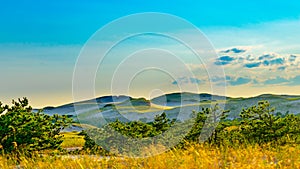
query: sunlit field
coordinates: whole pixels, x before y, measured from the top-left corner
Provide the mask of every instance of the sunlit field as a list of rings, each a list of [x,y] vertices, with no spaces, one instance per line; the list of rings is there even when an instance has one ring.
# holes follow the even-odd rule
[[[77,135],[80,133],[78,132],[66,132],[61,134],[64,136],[64,140],[61,146],[64,148],[81,147],[84,145],[84,140],[83,136]]]
[[[198,144],[190,145],[184,150],[179,150],[175,149],[155,156],[151,156],[147,158],[112,157],[107,157],[83,155],[71,156],[73,155],[52,156],[46,155],[42,157],[30,158],[21,158],[20,164],[17,166],[24,168],[69,168],[146,168],[184,168],[188,169],[193,168],[266,168],[300,168],[300,150],[299,146],[287,145],[289,146],[279,146],[275,147],[270,145],[260,146],[230,147],[221,147],[217,148]],[[16,161],[7,159],[5,156],[0,157],[0,168],[16,168]],[[156,151],[152,149],[149,149],[147,153],[152,154],[150,153]]]

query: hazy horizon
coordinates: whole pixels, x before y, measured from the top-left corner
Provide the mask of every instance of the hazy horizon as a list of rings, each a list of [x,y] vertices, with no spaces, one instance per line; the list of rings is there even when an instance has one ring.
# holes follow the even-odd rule
[[[122,95],[106,95],[96,96],[93,98],[89,98],[78,101],[85,101],[94,99],[104,97],[111,96],[115,96],[119,97],[122,96],[134,98],[134,99],[143,98],[147,100],[150,100],[164,95],[158,95],[154,97],[148,98],[142,96],[138,96],[124,95],[120,94]],[[238,98],[248,98],[255,97],[263,95],[279,95],[296,96],[300,96],[300,94],[297,95],[281,93],[261,93],[261,94],[249,96],[229,96],[227,95],[223,97]],[[57,105],[43,105],[39,107],[32,107],[35,109],[39,109],[47,107],[57,107],[68,104],[72,103],[76,103],[72,100],[66,102],[55,104]],[[183,93],[200,94],[211,94],[209,93],[204,93],[206,92],[200,93],[182,92],[172,92],[170,93],[166,93],[165,95],[173,94],[178,93]],[[221,95],[216,94],[214,95],[222,96],[224,95]],[[30,99],[29,100],[30,102]]]

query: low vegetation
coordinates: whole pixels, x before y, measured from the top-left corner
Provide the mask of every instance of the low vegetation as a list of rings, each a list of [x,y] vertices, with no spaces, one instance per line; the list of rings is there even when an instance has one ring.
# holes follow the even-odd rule
[[[199,112],[194,112],[190,121],[184,122],[168,119],[165,113],[155,117],[154,121],[149,123],[137,121],[123,123],[118,120],[107,125],[100,129],[91,127],[84,132],[60,133],[62,129],[72,122],[65,116],[49,116],[40,112],[34,113],[28,105],[28,100],[25,98],[17,102],[13,101],[13,106],[9,106],[0,104],[0,148],[2,152],[0,159],[0,168],[14,168],[18,166],[26,168],[300,168],[300,146],[299,142],[300,128],[300,116],[286,113],[282,114],[275,111],[268,101],[260,101],[255,105],[241,111],[239,117],[235,119],[227,119],[229,110],[222,110],[216,105],[211,108],[206,108]],[[63,149],[72,147],[83,147],[82,150],[70,152]],[[145,158],[130,158],[130,152]],[[181,133],[183,126],[189,129],[188,133]],[[177,140],[181,141],[174,146],[170,146]],[[119,133],[116,137],[112,132]],[[152,138],[158,138],[153,142]],[[141,143],[135,140],[143,140]],[[102,156],[92,156],[93,154]]]
[[[3,105],[0,101],[0,147],[5,154],[20,154],[30,156],[33,152],[51,149],[60,149],[60,146],[63,141],[61,136],[60,131],[69,124],[71,120],[65,116],[54,115],[52,116],[47,115],[40,112],[33,113],[31,108],[28,104],[28,100],[25,98],[14,101],[13,99],[13,106]]]
[[[63,136],[63,141],[61,145],[62,148],[76,148],[83,147],[85,143],[84,136],[79,134],[81,133],[79,132],[76,131],[72,132],[65,132],[60,134]]]
[[[262,146],[256,145],[251,146],[229,147],[212,147],[201,144],[192,144],[183,149],[173,149],[167,152],[158,155],[145,158],[132,158],[126,157],[122,158],[113,156],[109,157],[91,156],[75,156],[70,157],[62,156],[49,156],[49,155],[32,159],[22,158],[19,166],[28,169],[34,168],[45,169],[62,169],[69,168],[67,169],[103,168],[116,168],[120,169],[135,168],[150,168],[159,169],[164,168],[169,169],[176,169],[180,168],[187,169],[207,169],[230,168],[238,168],[236,169],[245,168],[254,169],[269,168],[267,169],[276,168],[289,168],[293,169],[300,168],[300,147],[291,145],[287,146],[274,147],[269,145]],[[0,168],[16,168],[15,162],[4,157],[5,156],[0,157]],[[147,151],[156,151],[150,149]]]

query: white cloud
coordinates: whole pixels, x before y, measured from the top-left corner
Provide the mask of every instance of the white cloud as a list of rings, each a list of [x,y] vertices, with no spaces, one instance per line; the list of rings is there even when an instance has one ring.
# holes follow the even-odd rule
[[[268,52],[284,53],[288,53],[300,54],[300,32],[299,34],[300,26],[300,19],[297,20],[283,20],[263,23],[257,24],[253,24],[245,25],[241,27],[214,27],[202,28],[203,31],[216,48],[221,49],[227,48],[235,46],[248,46],[256,48],[255,50],[257,53]]]

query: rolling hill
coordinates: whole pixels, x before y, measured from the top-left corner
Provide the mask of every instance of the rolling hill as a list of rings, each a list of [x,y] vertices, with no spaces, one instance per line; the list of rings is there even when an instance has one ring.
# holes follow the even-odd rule
[[[281,95],[265,94],[253,97],[245,98],[234,98],[209,94],[205,93],[200,94],[190,93],[171,93],[148,100],[144,98],[134,98],[127,96],[105,96],[75,103],[71,103],[56,107],[44,107],[43,112],[50,115],[56,114],[67,115],[74,118],[75,121],[95,126],[101,126],[109,122],[114,121],[117,119],[124,122],[136,120],[140,120],[146,122],[152,121],[156,115],[166,112],[168,118],[175,119],[182,121],[189,119],[193,110],[200,110],[203,108],[213,106],[216,104],[224,105],[224,110],[230,110],[229,118],[237,118],[241,110],[251,106],[262,100],[268,100],[271,104],[271,106],[276,108],[276,112],[286,113],[287,112],[297,114],[300,112],[300,96],[290,95]]]

